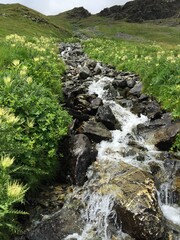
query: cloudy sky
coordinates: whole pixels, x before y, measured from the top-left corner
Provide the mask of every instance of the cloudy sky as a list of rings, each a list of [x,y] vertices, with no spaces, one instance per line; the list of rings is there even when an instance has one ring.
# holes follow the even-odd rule
[[[115,5],[122,5],[129,1],[126,0],[0,0],[0,3],[6,3],[4,4],[13,3],[19,3],[26,6],[36,10],[46,15],[52,15],[69,10],[75,7],[79,7],[82,6],[92,13],[96,13],[99,12],[106,7],[109,7]]]

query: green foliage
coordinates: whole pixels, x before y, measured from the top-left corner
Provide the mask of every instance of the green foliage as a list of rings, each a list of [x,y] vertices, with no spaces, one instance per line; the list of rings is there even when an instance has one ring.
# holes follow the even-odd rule
[[[24,54],[20,55],[24,51],[20,51],[19,57],[15,59],[9,64],[7,69],[0,72],[0,105],[11,110],[11,112],[20,118],[20,124],[14,129],[10,130],[8,140],[2,146],[3,153],[12,154],[16,159],[16,166],[23,166],[26,170],[19,173],[17,175],[31,186],[38,183],[44,177],[53,176],[58,163],[56,155],[59,140],[65,135],[67,134],[67,129],[71,119],[66,111],[63,110],[59,104],[59,100],[61,100],[62,93],[61,89],[60,76],[65,69],[64,65],[58,58],[53,39],[49,39],[42,37],[38,39],[34,37],[31,42],[27,41],[25,37],[21,37],[17,35],[11,35],[6,37],[6,44],[16,52],[24,48],[27,56],[23,62]],[[17,146],[11,149],[7,146],[10,141],[12,143],[8,146]],[[6,128],[6,134],[8,131]]]
[[[172,47],[161,45],[154,43],[150,44],[140,43],[132,43],[121,41],[110,40],[96,39],[91,39],[83,42],[86,51],[91,57],[103,62],[114,65],[118,70],[127,71],[131,71],[139,74],[143,82],[144,90],[147,93],[156,97],[163,107],[172,113],[173,117],[179,119],[180,117],[180,67],[180,45],[175,46],[177,47]],[[176,149],[179,149],[179,138],[177,138],[176,145]]]
[[[23,185],[14,180],[12,180],[11,173],[17,170],[18,169],[13,168],[14,158],[10,158],[9,156],[2,156],[0,160],[0,239],[5,240],[10,240],[11,238],[10,239],[11,234],[15,233],[19,233],[21,230],[18,223],[16,219],[17,215],[27,214],[26,212],[15,209],[15,205],[18,203],[23,203],[24,201],[24,197],[27,190],[27,186],[23,186]]]
[[[58,144],[62,137],[66,135],[71,119],[67,112],[63,110],[60,104],[62,101],[62,94],[60,77],[65,70],[65,66],[59,58],[53,38],[34,38],[28,41],[26,37],[15,35],[9,35],[2,42],[2,46],[5,46],[4,50],[0,47],[0,52],[3,53],[0,62],[0,158],[1,156],[0,165],[0,239],[10,239],[11,233],[18,233],[20,229],[18,226],[16,216],[25,213],[15,208],[17,203],[22,203],[27,189],[28,188],[19,182],[24,182],[32,191],[42,180],[52,178],[56,171],[58,163],[57,152]],[[18,182],[13,179],[18,179]]]

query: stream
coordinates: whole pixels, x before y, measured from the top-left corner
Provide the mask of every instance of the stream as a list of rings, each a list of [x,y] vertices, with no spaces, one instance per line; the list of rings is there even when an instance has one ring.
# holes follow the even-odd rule
[[[139,117],[131,112],[128,108],[124,108],[109,98],[108,91],[106,88],[113,80],[113,78],[99,76],[99,80],[98,78],[90,84],[88,92],[92,94],[96,93],[103,101],[103,105],[109,105],[114,115],[120,124],[121,128],[111,131],[112,137],[112,141],[102,141],[96,145],[98,152],[97,160],[98,164],[103,169],[103,180],[108,185],[113,177],[116,173],[116,164],[122,161],[131,165],[150,172],[149,163],[154,161],[160,165],[165,174],[166,171],[161,160],[159,161],[161,152],[158,151],[152,143],[142,137],[143,136],[137,134],[137,126],[140,124],[144,124],[148,125],[149,121],[147,117],[143,115]],[[112,218],[114,222],[113,224],[116,226],[115,240],[128,239],[126,234],[121,231],[121,226],[118,226],[116,213],[113,208],[114,204],[114,198],[113,194],[101,195],[89,190],[96,181],[93,167],[90,168],[87,174],[88,180],[85,184],[85,189],[83,201],[87,201],[87,206],[82,215],[82,217],[86,223],[82,232],[80,235],[75,233],[66,237],[65,240],[75,240],[73,239],[82,240],[89,240],[93,239],[112,240],[112,233],[109,229],[109,224]],[[166,182],[161,185],[158,192],[160,208],[167,219],[180,226],[180,208],[174,203],[173,190],[172,192],[169,176],[167,176]],[[133,140],[137,146],[143,146],[144,161],[142,162],[138,160],[138,154],[127,154],[132,150],[128,143]],[[174,237],[174,239],[179,240],[180,235]]]
[[[180,198],[179,183],[180,161],[168,151],[172,143],[171,141],[180,126],[179,122],[174,122],[169,114],[162,110],[158,103],[153,99],[145,95],[142,91],[142,84],[137,74],[126,72],[118,72],[112,67],[90,59],[84,53],[80,43],[61,43],[60,48],[60,55],[66,64],[68,68],[63,79],[63,88],[65,99],[65,107],[73,117],[73,121],[69,134],[60,147],[63,151],[63,157],[61,161],[61,173],[63,180],[71,182],[73,187],[66,197],[62,207],[57,206],[52,212],[45,208],[46,214],[40,213],[41,217],[34,219],[23,237],[15,239],[18,240],[141,240],[180,240],[180,208],[179,204]],[[170,136],[168,140],[166,130]]]

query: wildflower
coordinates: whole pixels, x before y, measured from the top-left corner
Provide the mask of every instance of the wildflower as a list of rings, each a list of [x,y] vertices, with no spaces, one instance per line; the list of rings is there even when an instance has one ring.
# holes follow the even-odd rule
[[[9,197],[17,199],[18,197],[18,199],[22,199],[23,198],[25,193],[27,190],[26,186],[24,186],[16,181],[8,183],[7,190],[7,194]]]
[[[0,163],[1,167],[4,169],[8,168],[9,167],[13,164],[14,160],[14,158],[10,158],[9,156],[3,156],[2,158],[1,156]]]
[[[19,117],[18,117],[13,114],[8,114],[7,113],[6,118],[7,123],[14,124],[18,122],[19,121]]]
[[[27,81],[28,84],[31,84],[33,80],[32,81],[32,77],[27,77],[26,81]]]
[[[39,57],[35,57],[34,60],[36,62],[40,60],[40,58]]]
[[[20,64],[20,60],[16,59],[14,60],[12,61],[14,62],[12,62],[14,66],[18,66]]]
[[[4,82],[6,86],[11,86],[12,83],[11,78],[10,76],[7,76],[3,78]]]

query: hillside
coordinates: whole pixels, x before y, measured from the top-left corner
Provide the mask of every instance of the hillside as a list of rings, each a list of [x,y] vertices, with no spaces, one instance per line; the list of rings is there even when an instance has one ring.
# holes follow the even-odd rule
[[[60,26],[65,25],[67,30],[68,29],[73,32],[76,36],[109,38],[130,40],[131,41],[155,41],[162,42],[170,44],[179,44],[180,34],[180,19],[178,18],[179,14],[180,5],[179,1],[176,1],[168,3],[162,0],[158,1],[152,0],[138,0],[134,1],[130,1],[123,6],[115,6],[102,10],[99,14],[91,15],[86,9],[82,8],[75,8],[71,10],[64,12],[54,16],[48,16],[48,19],[56,25]]]
[[[66,37],[71,36],[70,32],[62,26],[57,26],[48,20],[47,16],[46,16],[38,12],[26,7],[19,4],[1,4],[0,7],[0,37],[2,37],[8,34],[16,33],[17,34],[29,36],[50,36],[63,38]]]

